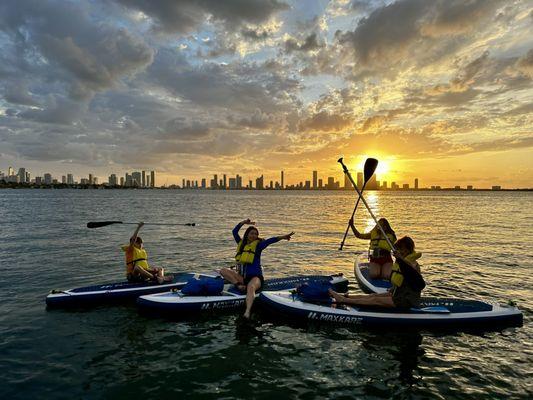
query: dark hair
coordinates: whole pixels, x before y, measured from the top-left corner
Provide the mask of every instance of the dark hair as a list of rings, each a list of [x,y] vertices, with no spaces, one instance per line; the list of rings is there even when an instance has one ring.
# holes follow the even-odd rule
[[[143,243],[143,241],[141,237],[139,236],[138,235],[135,239],[135,241],[132,239],[134,239],[132,236],[130,239],[130,243]]]
[[[246,230],[244,234],[240,245],[237,251],[237,254],[241,254],[243,250],[245,245],[247,244],[249,232],[253,230],[255,230],[258,234],[258,229],[254,226],[249,226]],[[258,240],[260,241],[264,240],[258,237]]]
[[[395,246],[397,248],[402,248],[409,251],[409,253],[410,253],[414,252],[415,246],[413,239],[407,236],[404,236],[396,241]]]
[[[385,233],[389,233],[393,235],[396,239],[396,235],[394,231],[391,227],[387,219],[385,218],[380,218],[380,220],[378,222],[385,232]],[[376,227],[380,233],[382,231],[378,229],[380,228],[376,226]]]

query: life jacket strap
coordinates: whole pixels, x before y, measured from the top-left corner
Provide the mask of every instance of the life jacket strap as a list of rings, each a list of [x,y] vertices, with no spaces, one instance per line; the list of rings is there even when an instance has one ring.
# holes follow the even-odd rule
[[[136,262],[141,261],[145,261],[148,259],[144,258],[138,258],[140,259],[136,259],[126,263],[127,265],[131,264],[135,265]]]

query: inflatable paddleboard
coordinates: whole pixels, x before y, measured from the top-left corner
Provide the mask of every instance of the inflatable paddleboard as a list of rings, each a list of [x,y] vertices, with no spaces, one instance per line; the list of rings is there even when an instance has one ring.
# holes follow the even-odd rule
[[[359,286],[366,293],[384,293],[388,291],[392,286],[390,281],[382,279],[371,279],[369,276],[368,257],[365,253],[356,258],[354,266],[354,273]]]
[[[220,295],[208,296],[192,296],[186,295],[178,290],[172,292],[141,296],[137,299],[137,303],[141,310],[145,312],[171,314],[177,316],[184,314],[196,314],[209,311],[237,310],[245,306],[246,294],[241,292],[233,285],[227,284]],[[335,289],[343,292],[347,290],[348,280],[342,274],[329,276],[325,275],[295,276],[283,278],[278,278],[265,280],[263,291],[274,290],[283,290],[296,288],[300,284],[314,280],[327,280],[331,282]]]
[[[118,301],[134,300],[141,295],[165,292],[175,289],[179,289],[185,285],[187,281],[195,276],[199,276],[202,274],[184,273],[173,274],[172,281],[159,284],[152,282],[133,283],[127,282],[110,283],[83,287],[66,290],[52,290],[46,298],[46,303],[48,307],[63,307],[93,305],[97,303],[102,303]]]
[[[449,298],[422,298],[421,307],[417,309],[401,310],[356,307],[343,304],[313,304],[302,301],[297,294],[287,290],[274,292],[264,292],[259,295],[262,307],[276,315],[285,317],[292,321],[328,323],[357,326],[374,326],[389,327],[387,326],[445,329],[488,327],[498,328],[506,326],[521,326],[523,322],[522,312],[516,306],[505,306],[490,302]]]

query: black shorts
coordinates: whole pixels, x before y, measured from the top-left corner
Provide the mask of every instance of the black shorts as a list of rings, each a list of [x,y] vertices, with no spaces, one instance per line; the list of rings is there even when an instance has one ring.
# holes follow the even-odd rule
[[[257,277],[259,278],[261,282],[261,286],[258,290],[258,291],[262,290],[262,289],[264,285],[264,279],[263,275],[255,275],[251,276],[246,276],[244,279],[244,285],[247,286],[250,281],[255,277]]]
[[[417,291],[411,288],[404,284],[400,287],[396,287],[393,291],[392,298],[393,302],[397,308],[403,309],[418,308],[420,307],[420,303],[421,295],[420,291]]]

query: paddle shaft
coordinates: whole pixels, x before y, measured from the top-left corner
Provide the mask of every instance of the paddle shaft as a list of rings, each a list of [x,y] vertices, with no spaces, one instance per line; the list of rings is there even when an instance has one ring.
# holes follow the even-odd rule
[[[341,158],[338,161],[342,166],[344,172],[348,177],[354,188],[357,192],[360,198],[378,227],[383,235],[385,239],[393,251],[396,251],[395,247],[388,237],[384,230],[377,220],[371,209],[367,203],[361,192],[358,188],[351,175],[348,169]]]
[[[350,224],[348,224],[341,243],[339,249],[340,250],[342,250],[348,233],[350,226]],[[358,197],[353,211],[351,217],[351,219],[353,219],[357,209],[358,205],[360,201],[360,197]],[[366,185],[366,182],[364,182],[360,193],[362,193],[363,192]]]
[[[98,228],[114,224],[120,224],[139,225],[139,223],[134,222],[112,221],[100,221],[98,222],[88,222],[87,225],[88,228]],[[180,224],[164,223],[145,223],[144,225],[168,226],[194,226],[197,224],[193,223],[184,223]]]

